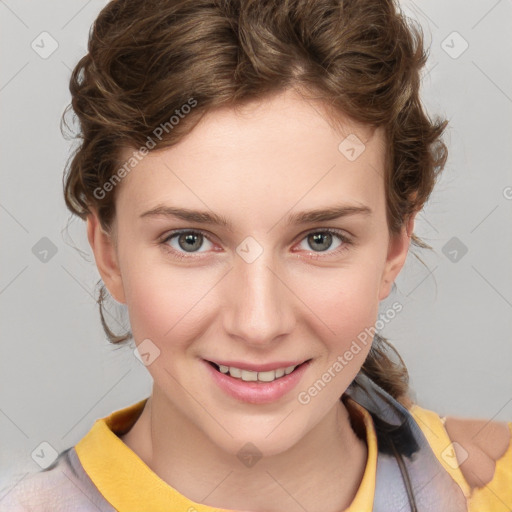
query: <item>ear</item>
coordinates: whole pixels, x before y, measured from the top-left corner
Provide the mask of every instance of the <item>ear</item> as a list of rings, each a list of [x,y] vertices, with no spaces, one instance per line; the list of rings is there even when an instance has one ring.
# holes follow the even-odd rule
[[[97,212],[91,208],[91,212],[87,218],[87,234],[89,242],[94,254],[96,264],[101,277],[106,287],[113,298],[120,303],[125,303],[125,297],[121,274],[118,262],[116,247],[112,235],[106,233],[101,225]]]
[[[385,299],[390,293],[393,283],[401,270],[406,260],[414,227],[414,222],[417,212],[414,212],[409,218],[402,228],[401,232],[390,237],[386,262],[381,282],[379,293],[379,301]]]

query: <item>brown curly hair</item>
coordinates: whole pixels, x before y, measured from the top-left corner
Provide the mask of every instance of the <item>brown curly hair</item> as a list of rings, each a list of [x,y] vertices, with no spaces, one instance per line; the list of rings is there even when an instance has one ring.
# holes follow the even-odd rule
[[[293,87],[324,104],[335,119],[338,113],[373,127],[384,127],[387,144],[386,166],[384,172],[387,223],[391,234],[399,232],[410,215],[420,210],[428,199],[447,158],[447,148],[440,138],[448,121],[428,118],[420,100],[420,72],[427,59],[421,28],[406,17],[394,0],[184,0],[113,0],[102,9],[89,33],[88,53],[79,60],[70,78],[71,103],[65,110],[62,119],[68,128],[65,118],[71,108],[79,120],[79,145],[68,161],[64,181],[65,202],[70,211],[84,220],[93,208],[97,211],[103,228],[109,233],[115,211],[115,178],[121,179],[119,154],[123,148],[150,148],[162,149],[174,145],[193,129],[204,114],[218,107],[235,107]],[[408,372],[400,356],[386,339],[376,334],[362,370],[395,398],[405,397],[408,391]],[[102,285],[98,299],[102,323],[110,341],[116,344],[132,338],[130,333],[115,335],[105,321],[102,304],[107,292]],[[422,248],[432,249],[413,233],[412,243]],[[394,361],[388,355],[390,350],[399,358]],[[113,189],[112,193],[97,192]]]

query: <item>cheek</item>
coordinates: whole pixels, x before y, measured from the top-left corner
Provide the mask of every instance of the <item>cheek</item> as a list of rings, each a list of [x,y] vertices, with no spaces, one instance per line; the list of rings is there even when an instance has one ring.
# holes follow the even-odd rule
[[[309,329],[319,348],[317,365],[310,379],[304,382],[297,396],[298,402],[307,409],[312,417],[317,418],[326,413],[345,391],[361,369],[371,347],[374,326],[378,312],[379,302],[376,297],[377,272],[373,272],[363,265],[359,270],[354,265],[325,273],[325,269],[317,274],[315,279],[308,279],[310,294],[305,302],[315,313],[309,315]],[[306,288],[301,288],[305,294]]]
[[[333,401],[342,393],[357,374],[363,364],[370,349],[379,307],[377,292],[379,280],[378,269],[367,265],[353,266],[342,269],[337,269],[328,275],[321,273],[317,274],[318,279],[309,281],[311,292],[306,303],[314,312],[312,331],[324,333],[321,338],[322,348],[325,352],[318,369],[317,378],[324,377],[333,383],[324,395],[325,400],[329,403],[329,395]],[[330,378],[335,375],[335,379]]]
[[[335,339],[344,341],[355,336],[366,327],[373,325],[377,317],[379,304],[377,294],[379,282],[377,272],[373,272],[367,267],[361,267],[360,271],[354,268],[337,270],[330,275],[323,278],[314,289],[314,296],[310,294],[310,305],[318,312],[318,316],[329,326]]]
[[[154,340],[157,345],[168,352],[183,348],[194,336],[194,330],[199,327],[200,319],[204,320],[207,316],[208,300],[206,293],[214,284],[208,285],[209,280],[207,275],[196,270],[172,268],[161,263],[147,263],[138,268],[135,261],[133,266],[127,260],[126,271],[123,275],[123,281],[133,336],[137,343],[147,338]],[[172,339],[172,343],[167,342]]]

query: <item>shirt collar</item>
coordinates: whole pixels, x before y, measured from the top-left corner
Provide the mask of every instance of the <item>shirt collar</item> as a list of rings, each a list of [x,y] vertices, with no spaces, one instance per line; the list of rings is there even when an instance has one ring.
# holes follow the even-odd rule
[[[226,509],[220,509],[191,501],[163,480],[146,465],[118,436],[128,431],[140,415],[146,403],[147,398],[95,421],[90,430],[74,447],[84,469],[104,498],[119,512],[127,512],[137,510],[151,510],[155,512],[166,512],[170,510],[185,510],[193,508],[198,512],[233,512]],[[349,397],[345,402],[352,418],[357,414],[363,420],[368,450],[367,462],[361,483],[354,499],[345,512],[371,512],[373,507],[377,461],[377,441],[373,421],[369,412]]]

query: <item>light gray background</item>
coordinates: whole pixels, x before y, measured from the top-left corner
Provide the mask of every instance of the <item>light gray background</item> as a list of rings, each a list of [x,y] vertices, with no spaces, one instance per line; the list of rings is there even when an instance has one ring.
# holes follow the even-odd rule
[[[98,274],[88,246],[83,221],[71,220],[68,233],[65,229],[69,217],[62,198],[62,173],[71,148],[59,131],[60,115],[69,101],[68,85],[71,69],[85,52],[89,27],[106,2],[97,0],[40,2],[0,0],[0,31],[1,181],[0,200],[1,252],[0,269],[1,345],[0,368],[0,478],[15,473],[20,477],[39,468],[30,455],[45,440],[59,452],[79,441],[97,419],[150,395],[151,377],[129,348],[116,349],[107,343],[100,325],[95,299]],[[397,346],[409,369],[415,396],[420,405],[444,414],[512,420],[512,174],[511,170],[512,120],[511,34],[512,8],[511,0],[462,1],[403,1],[404,10],[423,25],[427,42],[431,42],[431,55],[423,81],[424,100],[431,113],[449,117],[450,125],[446,138],[450,152],[449,162],[434,194],[416,222],[416,233],[435,248],[435,252],[416,250],[431,270],[427,270],[411,254],[397,282],[398,291],[380,305],[384,312],[395,299],[404,305],[402,312],[381,331]],[[58,49],[45,60],[30,46],[44,30],[58,42]],[[43,263],[32,250],[44,236],[56,246],[57,252]],[[446,245],[454,236],[458,260],[453,262]],[[466,40],[470,47],[458,56]],[[469,251],[461,258],[461,243]]]

